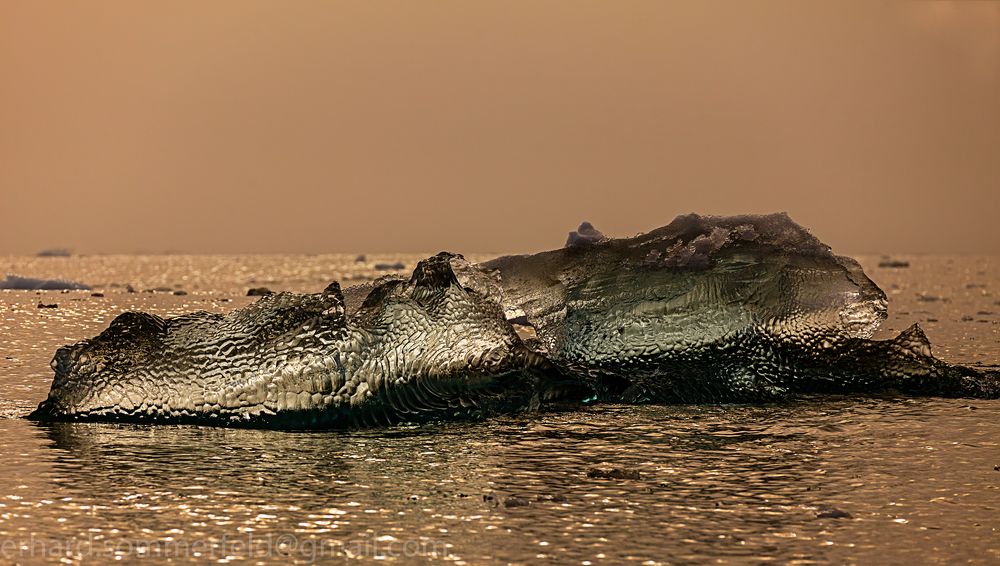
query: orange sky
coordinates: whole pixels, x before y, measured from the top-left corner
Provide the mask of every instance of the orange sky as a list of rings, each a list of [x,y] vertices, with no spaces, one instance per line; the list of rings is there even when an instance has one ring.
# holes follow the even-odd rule
[[[583,218],[609,234],[628,235],[667,223],[678,213],[787,212],[840,252],[1000,252],[1000,2],[928,3],[904,2],[449,2],[189,1],[11,2],[0,2],[0,253],[30,253],[63,245],[84,253],[150,251],[221,252],[528,251],[558,246]]]

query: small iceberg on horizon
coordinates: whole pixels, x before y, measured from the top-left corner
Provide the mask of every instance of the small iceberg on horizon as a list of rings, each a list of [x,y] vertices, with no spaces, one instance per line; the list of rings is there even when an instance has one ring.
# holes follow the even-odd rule
[[[5,279],[0,280],[0,289],[17,290],[91,290],[90,286],[83,283],[57,279],[47,279],[17,276],[19,275],[8,274]]]
[[[36,257],[70,257],[73,253],[67,248],[48,248],[37,252]]]

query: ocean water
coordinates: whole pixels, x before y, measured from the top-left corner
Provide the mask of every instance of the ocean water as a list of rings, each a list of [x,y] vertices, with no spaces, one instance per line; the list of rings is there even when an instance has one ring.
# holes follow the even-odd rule
[[[0,257],[0,270],[21,275],[84,281],[97,292],[0,291],[0,563],[152,561],[240,563],[339,561],[349,558],[399,562],[606,564],[747,563],[997,563],[1000,556],[1000,401],[897,398],[824,397],[773,405],[603,406],[474,422],[342,432],[297,433],[196,427],[32,423],[21,418],[46,396],[52,374],[47,364],[57,347],[97,334],[123,310],[143,310],[167,316],[193,310],[226,311],[248,304],[247,288],[265,286],[275,290],[319,291],[335,278],[346,286],[379,276],[374,264],[402,262],[411,269],[422,255],[381,255],[357,263],[353,255],[281,256],[171,256]],[[879,335],[888,338],[916,321],[927,331],[937,356],[955,363],[994,367],[1000,360],[1000,257],[911,256],[909,269],[878,268],[879,257],[859,257],[867,272],[890,296],[890,315]],[[626,469],[628,477],[595,477],[589,470],[610,465]],[[184,290],[186,295],[144,289]]]

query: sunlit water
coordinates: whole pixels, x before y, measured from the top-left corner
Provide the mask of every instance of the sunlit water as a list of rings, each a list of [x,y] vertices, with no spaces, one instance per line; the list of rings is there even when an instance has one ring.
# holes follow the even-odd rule
[[[45,396],[52,376],[47,364],[56,347],[94,335],[125,309],[168,315],[195,310],[225,311],[247,304],[246,288],[264,286],[277,290],[318,291],[335,278],[348,285],[378,276],[373,264],[401,261],[412,269],[417,256],[371,256],[361,263],[352,256],[105,256],[58,258],[0,258],[0,269],[27,276],[68,278],[89,283],[100,293],[0,291],[0,440],[0,562],[153,560],[241,562],[339,560],[346,557],[420,563],[434,558],[459,564],[548,562],[561,564],[734,562],[995,563],[1000,555],[1000,402],[975,400],[823,398],[770,406],[603,406],[570,412],[516,415],[490,421],[345,432],[297,433],[191,427],[82,424],[40,425],[20,419]],[[867,272],[889,293],[892,316],[883,329],[885,337],[919,321],[943,359],[975,366],[1000,362],[1000,258],[914,257],[909,269],[879,269],[878,258],[862,258]],[[591,477],[588,470],[611,465],[639,475],[626,478]],[[142,292],[157,287],[183,289],[188,295]]]

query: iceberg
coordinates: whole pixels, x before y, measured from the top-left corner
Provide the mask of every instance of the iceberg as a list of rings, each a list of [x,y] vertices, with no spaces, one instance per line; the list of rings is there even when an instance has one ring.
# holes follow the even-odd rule
[[[200,312],[169,319],[142,313],[123,313],[101,335],[58,350],[52,363],[55,377],[48,397],[30,417],[43,420],[99,420],[296,428],[337,428],[461,418],[476,418],[555,405],[596,402],[653,403],[775,402],[803,394],[844,393],[1000,397],[1000,376],[936,360],[926,337],[916,325],[889,341],[870,339],[887,314],[887,298],[853,259],[841,257],[784,214],[714,217],[689,215],[634,238],[610,239],[587,223],[562,249],[531,255],[501,257],[476,266],[446,251],[419,263],[409,278],[393,275],[341,291],[336,281],[319,294],[279,293],[225,315]]]
[[[56,279],[43,279],[19,276],[8,274],[5,279],[0,280],[0,289],[21,290],[90,290],[91,286],[81,283]]]
[[[534,347],[567,374],[578,376],[599,398],[620,402],[754,402],[784,400],[794,394],[895,392],[916,395],[1000,397],[1000,379],[995,372],[984,374],[970,368],[943,363],[932,356],[930,342],[916,324],[888,342],[869,340],[887,315],[887,298],[853,259],[839,256],[785,214],[715,217],[692,214],[679,217],[665,227],[632,238],[607,240],[582,248],[575,246],[534,255],[497,258],[480,267],[494,271],[503,294],[498,296],[509,312],[520,311],[538,340]]]

